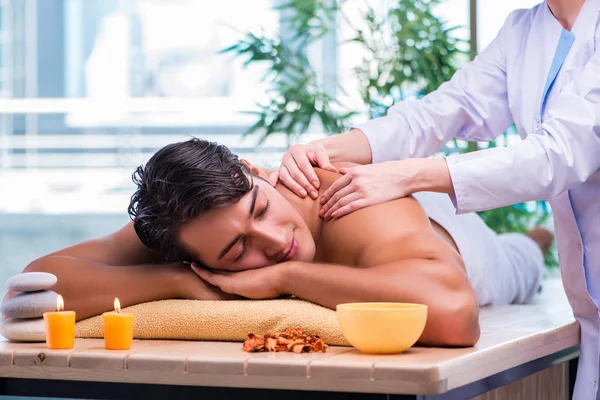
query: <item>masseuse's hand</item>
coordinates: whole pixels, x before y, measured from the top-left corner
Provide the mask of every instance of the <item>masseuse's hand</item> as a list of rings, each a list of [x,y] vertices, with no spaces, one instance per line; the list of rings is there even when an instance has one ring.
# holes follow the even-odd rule
[[[454,188],[445,158],[422,158],[420,159],[410,159],[339,169],[343,176],[333,183],[323,194],[320,201],[323,205],[319,215],[327,219],[340,217],[358,209],[407,196],[420,191],[428,191],[453,194]]]
[[[321,144],[315,143],[309,143],[307,144],[298,144],[292,145],[282,158],[282,163],[278,171],[270,175],[269,180],[274,187],[279,179],[283,184],[299,196],[303,198],[308,194],[311,198],[316,199],[318,195],[318,190],[320,183],[318,178],[314,170],[314,166],[335,172],[337,172],[336,168],[332,165],[326,150]]]
[[[236,272],[210,270],[193,263],[192,266],[193,271],[201,278],[207,282],[219,288],[224,292],[252,299],[270,299],[279,297],[283,294],[280,289],[281,285],[281,275],[280,270],[283,264],[277,264],[261,268]]]
[[[403,160],[345,168],[340,168],[340,173],[344,175],[335,181],[322,195],[320,201],[323,205],[319,215],[326,219],[341,217],[349,213],[365,207],[385,202],[412,194],[409,183],[413,175],[414,167],[411,160]]]

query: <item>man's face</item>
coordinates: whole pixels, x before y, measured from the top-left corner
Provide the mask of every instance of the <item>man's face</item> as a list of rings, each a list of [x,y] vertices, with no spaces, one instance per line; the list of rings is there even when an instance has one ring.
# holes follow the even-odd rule
[[[313,261],[315,253],[315,244],[309,229],[302,217],[292,205],[267,182],[252,176],[253,188],[236,203],[228,206],[212,210],[183,225],[179,231],[179,239],[184,248],[205,265],[214,269],[237,271],[259,268],[285,261]]]

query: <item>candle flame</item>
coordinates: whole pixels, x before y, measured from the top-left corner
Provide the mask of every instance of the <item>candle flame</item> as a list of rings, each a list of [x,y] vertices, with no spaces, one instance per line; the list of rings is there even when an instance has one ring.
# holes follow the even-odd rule
[[[114,307],[116,312],[120,312],[121,308],[120,302],[118,298],[115,298],[114,303]]]
[[[59,311],[59,312],[64,310],[64,302],[63,297],[59,294],[58,293],[57,300],[57,311]]]

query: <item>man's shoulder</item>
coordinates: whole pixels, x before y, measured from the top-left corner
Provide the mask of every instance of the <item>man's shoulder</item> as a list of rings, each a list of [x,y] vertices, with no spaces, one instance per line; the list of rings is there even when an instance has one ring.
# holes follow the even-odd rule
[[[353,255],[354,265],[371,266],[407,259],[427,258],[438,243],[438,239],[430,224],[428,217],[415,199],[408,197],[361,209],[338,219],[329,221],[324,224],[322,235],[324,241],[332,254],[349,252]]]
[[[424,210],[416,199],[412,197],[406,197],[363,208],[341,217],[327,222],[326,224],[328,228],[347,229],[357,232],[360,227],[360,232],[365,234],[370,237],[379,239],[397,237],[403,237],[406,235],[431,230],[431,226],[427,215]]]
[[[328,249],[328,253],[349,252],[354,255],[358,263],[365,261],[363,255],[368,254],[386,254],[386,257],[409,258],[417,254],[412,250],[419,250],[413,245],[407,246],[403,245],[413,242],[419,242],[426,247],[429,242],[429,238],[435,235],[425,211],[414,197],[405,197],[360,209],[342,217],[325,222],[322,232],[322,241]],[[328,171],[319,171],[318,174],[321,181],[323,191],[341,176]]]
[[[359,223],[375,218],[377,220],[395,220],[396,223],[401,220],[406,222],[411,227],[419,227],[428,226],[428,218],[425,212],[417,200],[412,195],[363,208],[334,221],[343,222],[348,224]],[[321,184],[320,190],[321,194],[325,191],[338,179],[342,177],[341,174],[319,169],[315,169]],[[396,227],[396,224],[391,225]]]

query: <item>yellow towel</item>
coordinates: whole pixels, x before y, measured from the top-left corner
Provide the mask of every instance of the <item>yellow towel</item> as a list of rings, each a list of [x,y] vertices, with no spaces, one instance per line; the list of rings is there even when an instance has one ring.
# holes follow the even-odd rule
[[[309,302],[297,299],[275,299],[268,300],[205,301],[185,300],[166,300],[139,304],[123,309],[123,312],[134,314],[134,338],[141,339],[204,340],[211,341],[244,341],[249,333],[260,334],[283,331],[287,328],[301,327],[307,335],[319,335],[328,345],[350,346],[342,334],[338,324],[335,311]],[[103,321],[100,315],[76,323],[76,336],[82,338],[103,338]]]

